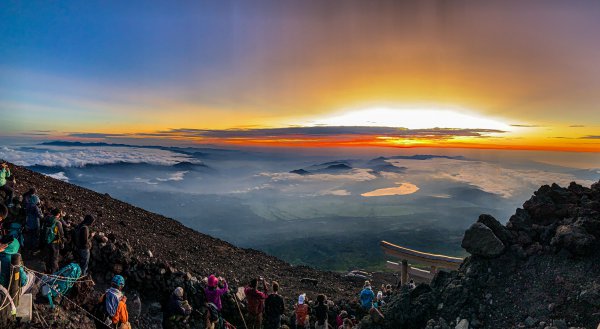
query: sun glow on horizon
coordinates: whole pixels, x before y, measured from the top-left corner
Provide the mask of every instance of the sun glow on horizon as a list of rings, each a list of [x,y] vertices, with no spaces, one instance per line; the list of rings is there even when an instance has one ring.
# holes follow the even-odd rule
[[[304,122],[303,125],[322,126],[380,126],[413,129],[446,128],[475,129],[492,129],[506,131],[513,131],[510,125],[497,120],[482,117],[477,115],[460,112],[454,109],[423,108],[415,107],[408,108],[378,107],[372,107],[347,112],[327,117]]]

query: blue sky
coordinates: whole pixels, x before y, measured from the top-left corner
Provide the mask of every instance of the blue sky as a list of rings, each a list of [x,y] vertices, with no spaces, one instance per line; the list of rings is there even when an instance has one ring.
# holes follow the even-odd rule
[[[45,129],[60,137],[61,133],[149,133],[174,129],[282,128],[316,122],[333,115],[384,106],[400,113],[406,107],[423,111],[450,108],[460,113],[497,121],[517,129],[501,136],[505,148],[598,150],[598,142],[592,138],[582,141],[581,137],[596,136],[600,126],[598,103],[600,43],[596,42],[600,23],[600,3],[593,1],[562,2],[558,1],[496,1],[481,3],[458,1],[447,3],[432,1],[284,1],[59,1],[8,2],[0,10],[0,108],[3,118],[0,129],[13,134]],[[472,147],[490,147],[480,139],[468,141]],[[407,139],[399,135],[392,146],[396,147]],[[441,128],[462,128],[453,123]]]

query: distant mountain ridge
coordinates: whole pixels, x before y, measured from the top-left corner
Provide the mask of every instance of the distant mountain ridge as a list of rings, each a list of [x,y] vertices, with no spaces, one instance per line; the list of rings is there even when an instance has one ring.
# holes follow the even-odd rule
[[[377,159],[381,159],[380,158],[387,160],[392,159],[398,159],[417,160],[428,160],[437,158],[444,159],[462,160],[466,160],[468,159],[463,156],[456,156],[434,155],[430,155],[426,154],[424,155],[416,154],[418,155],[406,156],[399,156],[381,157]]]
[[[242,151],[236,150],[212,148],[188,147],[165,146],[153,145],[139,145],[115,143],[97,142],[60,141],[41,142],[39,145],[52,146],[77,147],[123,147],[138,148],[162,150],[185,154],[197,157],[210,156],[209,152],[224,153],[238,153]]]

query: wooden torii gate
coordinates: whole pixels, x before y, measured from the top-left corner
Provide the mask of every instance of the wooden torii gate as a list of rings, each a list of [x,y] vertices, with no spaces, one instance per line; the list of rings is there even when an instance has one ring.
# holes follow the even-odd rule
[[[380,246],[385,254],[400,260],[401,264],[387,261],[387,267],[395,270],[399,270],[401,274],[401,285],[407,284],[409,275],[421,282],[430,282],[439,268],[444,268],[452,270],[457,270],[463,261],[463,258],[454,257],[423,252],[407,248],[385,241],[381,241]],[[416,268],[409,266],[408,261],[411,261],[412,263],[430,266],[430,271]]]

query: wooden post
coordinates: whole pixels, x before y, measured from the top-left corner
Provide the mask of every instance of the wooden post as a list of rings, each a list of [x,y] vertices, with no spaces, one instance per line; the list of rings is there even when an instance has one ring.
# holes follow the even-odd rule
[[[12,256],[11,265],[11,275],[10,277],[12,281],[9,292],[13,299],[13,300],[16,307],[19,303],[21,284],[20,271],[19,271],[21,264],[21,254],[17,253]]]
[[[9,287],[8,292],[11,297],[15,297],[13,299],[15,306],[18,304],[19,297],[20,281],[20,274],[15,264],[21,264],[21,254],[14,254],[11,259],[11,265],[9,268]],[[5,309],[0,312],[0,324],[4,325],[10,323],[14,321],[15,317],[12,313],[12,308],[7,298],[6,302],[7,304]]]
[[[408,284],[408,261],[406,260],[402,260],[401,263],[401,284],[404,285]]]

